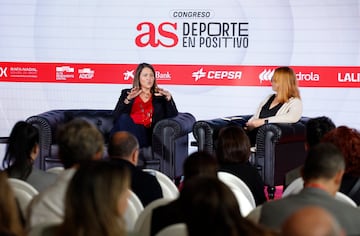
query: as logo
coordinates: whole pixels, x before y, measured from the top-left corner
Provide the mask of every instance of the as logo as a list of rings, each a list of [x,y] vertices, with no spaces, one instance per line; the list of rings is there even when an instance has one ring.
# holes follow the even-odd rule
[[[141,33],[135,38],[135,42],[138,47],[148,47],[146,46],[156,47],[160,46],[167,47],[172,47],[176,46],[179,40],[176,34],[174,33],[177,29],[177,23],[165,22],[160,24],[156,27],[153,23],[149,22],[142,22],[137,25],[136,29]]]

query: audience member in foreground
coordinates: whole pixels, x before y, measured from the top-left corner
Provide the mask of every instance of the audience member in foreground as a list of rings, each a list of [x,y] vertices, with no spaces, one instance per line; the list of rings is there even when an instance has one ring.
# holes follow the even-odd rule
[[[334,123],[330,118],[325,116],[321,116],[321,117],[310,118],[306,124],[306,138],[305,149],[307,150],[312,147],[319,143],[325,134],[332,130],[336,128],[335,124]],[[299,167],[292,170],[287,173],[285,179],[285,186],[287,186],[293,181],[297,178],[301,177],[301,172],[302,166],[299,166]]]
[[[68,187],[65,199],[65,212],[64,221],[56,231],[56,236],[62,236],[66,235],[73,236],[120,236],[126,234],[126,228],[123,216],[127,208],[127,204],[129,194],[130,176],[129,170],[124,166],[113,165],[112,163],[101,161],[95,161],[81,165],[73,177]]]
[[[248,220],[241,215],[237,199],[229,187],[217,178],[209,177],[196,177],[185,184],[183,189],[180,194],[179,200],[183,210],[184,210],[184,216],[188,231],[189,236],[207,235],[218,236],[229,235],[233,236],[254,235],[278,235],[273,232],[265,229]]]
[[[345,236],[345,235],[339,224],[331,214],[324,209],[320,207],[316,206],[308,206],[300,209],[296,211],[288,218],[286,220],[282,226],[282,231],[281,229],[282,236]]]
[[[216,158],[212,155],[206,152],[194,152],[185,160],[183,166],[184,176],[184,180],[181,186],[186,186],[187,182],[191,182],[193,178],[198,177],[210,177],[217,178],[218,164]],[[180,199],[178,198],[166,205],[160,206],[154,209],[152,213],[151,224],[151,235],[155,235],[162,229],[172,224],[180,223],[184,223],[184,216],[183,212],[184,208],[181,206]]]
[[[344,157],[346,165],[345,171],[339,191],[349,196],[358,205],[360,205],[360,132],[355,129],[350,128],[346,126],[340,126],[332,130],[323,137],[322,141],[332,143],[340,149]]]
[[[131,173],[131,188],[134,193],[138,196],[142,203],[144,207],[153,201],[159,198],[162,198],[163,196],[161,187],[155,176],[154,176],[139,169],[136,166],[138,162],[139,150],[139,145],[137,140],[135,136],[128,132],[124,131],[118,131],[113,134],[110,140],[108,148],[108,153],[112,163],[127,166]]]
[[[27,182],[39,191],[43,190],[47,187],[55,182],[57,175],[52,173],[49,173],[39,169],[33,167],[33,164],[38,155],[39,151],[39,135],[38,131],[35,127],[28,123],[24,121],[18,121],[14,126],[10,134],[9,138],[8,143],[3,161],[3,166],[8,174],[9,178],[16,178]]]
[[[230,173],[238,177],[248,186],[252,193],[255,199],[256,205],[260,205],[266,201],[266,197],[264,191],[264,184],[256,168],[250,164],[249,160],[251,152],[250,151],[250,141],[244,130],[240,127],[236,126],[229,126],[221,129],[217,140],[216,152],[216,156],[220,165],[219,170]]]
[[[65,170],[60,174],[55,183],[35,197],[32,201],[29,207],[29,213],[27,223],[31,227],[41,223],[62,223],[64,212],[64,199],[66,190],[69,182],[79,166],[84,162],[94,159],[99,159],[102,157],[104,144],[103,137],[99,130],[95,126],[84,120],[80,119],[74,119],[60,128],[57,138],[59,149],[59,156],[64,166]]]
[[[343,156],[339,149],[331,143],[320,143],[309,150],[302,172],[304,183],[304,188],[300,193],[291,195],[285,198],[265,203],[261,206],[259,217],[259,223],[270,228],[280,231],[281,226],[288,217],[296,211],[306,206],[313,205],[322,207],[328,211],[334,216],[345,231],[347,235],[360,235],[360,226],[359,222],[360,216],[360,210],[347,203],[335,199],[335,194],[339,189],[345,168],[345,164]],[[255,220],[252,214],[254,211],[249,214],[248,218]]]
[[[7,178],[7,174],[1,170],[0,175],[0,236],[21,236],[25,235],[23,225],[21,221],[21,217],[20,210],[17,204],[15,196],[11,187],[8,183]]]

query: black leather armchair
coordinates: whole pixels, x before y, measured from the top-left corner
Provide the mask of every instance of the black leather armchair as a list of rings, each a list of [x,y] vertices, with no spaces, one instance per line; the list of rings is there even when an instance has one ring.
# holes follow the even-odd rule
[[[195,120],[194,116],[189,113],[180,113],[175,117],[162,120],[155,125],[153,132],[152,145],[151,150],[142,153],[151,153],[145,157],[143,168],[153,168],[162,172],[171,178],[174,178],[182,174],[182,164],[184,160],[188,155],[188,135],[192,130]],[[76,117],[83,118],[95,124],[104,136],[105,144],[108,145],[110,131],[113,125],[113,119],[112,110],[52,110],[33,116],[29,117],[26,121],[39,129],[40,135],[40,153],[36,163],[37,167],[44,170],[52,167],[61,165],[57,152],[57,148],[55,136],[58,127]]]
[[[275,186],[283,185],[285,180],[285,174],[290,170],[302,165],[306,156],[305,144],[306,140],[306,130],[305,125],[309,118],[303,117],[296,123],[291,124],[285,123],[272,123],[261,126],[258,131],[256,137],[256,147],[252,162],[257,168],[267,188],[269,198],[274,198]],[[193,130],[193,134],[197,143],[198,149],[213,152],[219,130],[223,127],[229,125],[237,125],[236,121],[230,121],[219,118],[218,119],[197,121],[194,125]],[[251,116],[249,115],[243,115],[242,117],[247,121]]]

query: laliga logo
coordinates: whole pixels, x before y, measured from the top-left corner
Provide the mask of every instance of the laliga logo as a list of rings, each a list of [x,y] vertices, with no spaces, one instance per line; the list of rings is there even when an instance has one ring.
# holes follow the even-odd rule
[[[142,22],[137,25],[136,29],[140,33],[135,39],[135,44],[139,47],[145,47],[150,46],[155,48],[161,46],[169,48],[177,45],[179,40],[177,35],[175,33],[177,29],[177,23],[167,22],[162,23],[157,26],[150,22]]]
[[[7,73],[7,69],[9,68],[5,67],[5,68],[0,67],[0,77],[8,77]]]
[[[262,71],[259,75],[260,83],[262,83],[264,81],[271,81],[272,77],[274,73],[275,69],[264,69],[264,71]]]

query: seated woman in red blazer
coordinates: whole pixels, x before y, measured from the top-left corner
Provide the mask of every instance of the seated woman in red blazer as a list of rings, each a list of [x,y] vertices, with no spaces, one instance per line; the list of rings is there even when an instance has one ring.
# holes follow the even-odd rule
[[[136,136],[139,142],[140,148],[143,147],[151,146],[152,129],[157,122],[163,119],[176,116],[178,113],[175,103],[170,92],[164,89],[157,87],[155,71],[152,65],[145,63],[138,64],[135,74],[132,89],[123,89],[117,104],[114,110],[114,126],[111,133],[118,131],[127,131]]]

